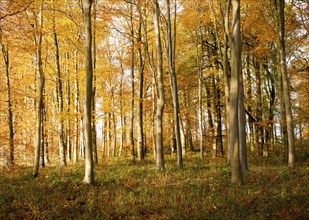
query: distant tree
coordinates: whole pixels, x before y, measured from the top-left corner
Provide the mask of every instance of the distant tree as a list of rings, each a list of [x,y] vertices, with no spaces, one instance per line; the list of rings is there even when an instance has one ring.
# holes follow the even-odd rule
[[[8,45],[6,45],[3,39],[4,38],[1,27],[0,25],[0,47],[2,54],[5,68],[6,84],[7,89],[6,87],[7,92],[6,96],[7,108],[8,128],[9,134],[9,167],[13,166],[14,160],[14,127],[13,118],[12,103],[11,90],[10,75],[10,71],[9,52]]]

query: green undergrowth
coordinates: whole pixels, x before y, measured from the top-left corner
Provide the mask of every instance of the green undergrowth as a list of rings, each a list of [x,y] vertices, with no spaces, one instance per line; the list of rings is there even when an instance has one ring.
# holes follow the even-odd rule
[[[0,177],[0,219],[309,219],[308,159],[298,162],[294,168],[288,168],[279,162],[274,163],[271,158],[265,159],[249,158],[250,172],[244,176],[245,185],[237,186],[230,184],[230,171],[225,159],[213,159],[207,158],[203,160],[193,156],[184,160],[185,168],[179,171],[175,163],[175,158],[166,157],[166,171],[162,172],[156,170],[152,160],[138,161],[134,164],[128,159],[115,159],[101,162],[95,169],[95,184],[91,186],[82,183],[84,170],[82,163],[60,167],[50,165],[40,171],[39,177],[33,178],[31,172],[31,167],[21,167],[10,172],[1,172]]]

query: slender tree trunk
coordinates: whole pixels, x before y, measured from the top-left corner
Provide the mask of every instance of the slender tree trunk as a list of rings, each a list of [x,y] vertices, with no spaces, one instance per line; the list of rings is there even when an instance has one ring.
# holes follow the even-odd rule
[[[197,39],[197,55],[198,75],[198,118],[199,136],[199,140],[200,158],[203,159],[204,157],[204,145],[203,130],[204,132],[203,123],[203,102],[202,98],[203,92],[202,93],[203,75],[203,62],[204,64],[203,57],[203,53],[204,53],[203,49],[203,45],[202,41],[203,41],[202,37],[202,33],[200,33],[201,35],[201,40],[200,38],[201,44],[201,50],[199,50],[199,43]],[[197,37],[198,39],[198,34]]]
[[[1,28],[0,29],[0,47],[2,51],[3,58],[5,65],[6,84],[7,88],[7,116],[8,120],[9,142],[9,168],[10,166],[11,168],[14,163],[14,132],[13,115],[12,106],[11,89],[10,76],[9,71],[10,67],[9,58],[9,53],[8,46],[5,46],[3,42],[3,36]]]
[[[108,128],[107,135],[107,155],[108,159],[110,157],[111,145],[112,138],[111,135],[111,114],[109,111],[107,114],[107,124]]]
[[[165,102],[164,86],[163,75],[163,64],[162,49],[160,29],[160,9],[159,5],[158,0],[153,0],[154,21],[155,37],[156,41],[157,59],[157,69],[158,91],[157,98],[156,121],[156,163],[157,169],[161,170],[165,170],[164,159],[163,136],[163,114]]]
[[[154,159],[156,159],[156,145],[155,141],[156,137],[155,124],[156,118],[155,120],[156,104],[155,106],[156,100],[156,94],[157,90],[156,77],[155,69],[153,60],[153,56],[151,57],[150,55],[148,37],[147,22],[147,18],[143,18],[142,13],[141,15],[142,10],[138,10],[142,19],[142,24],[144,35],[144,39],[145,53],[148,65],[149,68],[152,74],[152,78],[151,95],[153,101],[152,104],[152,121],[151,119],[152,127],[152,132],[151,136],[152,142],[152,146]]]
[[[153,111],[152,118],[152,144],[154,159],[156,160],[157,151],[156,146],[156,119],[155,115],[156,109],[156,105],[155,105],[157,100],[156,99],[156,93],[157,89],[155,76],[155,72],[153,72],[152,79],[152,92],[151,94],[153,102],[152,103],[152,113]]]
[[[134,136],[134,99],[135,95],[134,90],[134,76],[135,60],[134,43],[135,45],[134,36],[134,32],[133,13],[133,4],[131,4],[130,7],[130,20],[131,28],[130,32],[131,42],[131,83],[131,121],[130,126],[131,124],[130,131],[130,144],[132,161],[135,163],[135,155]]]
[[[42,132],[41,130],[42,134],[41,144],[40,157],[40,167],[42,170],[45,166],[45,143],[46,141],[45,136],[46,128],[45,130],[46,114],[45,101],[44,99],[43,102],[43,106],[42,123]],[[43,97],[45,97],[45,89],[43,89]]]
[[[286,58],[285,41],[285,18],[284,14],[285,0],[280,0],[278,1],[279,13],[279,19],[278,24],[279,22],[278,29],[279,43],[280,63],[281,67],[282,81],[284,104],[284,105],[286,116],[287,135],[288,137],[288,165],[289,167],[293,167],[295,160],[295,146],[294,135],[293,118],[291,106],[290,93],[288,77],[287,70]]]
[[[83,182],[89,184],[94,184],[94,169],[93,160],[92,137],[92,100],[93,82],[92,47],[91,16],[91,12],[92,0],[83,0],[83,14],[85,33],[85,75],[86,80],[85,89],[85,108],[84,117],[85,123],[84,121],[85,129],[85,174]]]
[[[246,60],[246,71],[247,77],[246,75],[247,81],[247,90],[248,102],[247,106],[249,114],[250,113],[252,113],[252,105],[253,101],[252,96],[252,89],[250,65],[250,57],[249,53],[247,53]],[[249,140],[250,150],[253,151],[254,149],[254,131],[253,124],[254,120],[250,117],[249,118]]]
[[[74,54],[75,60],[74,66],[75,72],[75,112],[75,130],[76,134],[75,139],[75,146],[73,152],[74,155],[73,158],[74,163],[77,163],[79,158],[79,154],[80,138],[80,127],[79,106],[79,91],[78,72],[78,50],[76,50]]]
[[[273,74],[268,70],[268,66],[266,63],[264,66],[265,71],[266,69],[267,74],[268,86],[269,94],[268,101],[269,99],[268,114],[268,123],[266,127],[266,132],[265,136],[267,149],[266,155],[267,157],[269,153],[269,149],[273,147],[272,145],[273,141],[273,124],[274,116],[275,98],[276,94],[275,87],[275,82]]]
[[[38,80],[38,97],[36,109],[36,118],[37,116],[36,123],[35,148],[34,163],[33,176],[37,178],[39,171],[40,154],[42,139],[42,122],[43,116],[42,118],[43,112],[43,94],[45,79],[42,64],[42,34],[41,30],[43,26],[43,0],[42,3],[40,7],[40,11],[38,16],[36,19],[36,26],[35,24],[36,32],[35,36],[36,52],[36,65],[37,69],[36,69]]]
[[[242,173],[246,173],[248,172],[247,153],[246,132],[246,128],[245,130],[246,124],[246,119],[244,101],[244,87],[242,71],[240,69],[239,82],[239,94],[238,111],[239,129],[239,142],[240,146],[239,147],[239,154],[241,166]]]
[[[139,71],[139,93],[138,112],[138,159],[140,160],[144,160],[144,150],[145,142],[144,144],[143,117],[143,95],[144,75],[144,67],[142,51],[141,45],[142,35],[141,31],[142,25],[142,17],[140,13],[139,15],[139,19],[140,19],[139,23],[138,32],[138,55],[139,61],[138,65]]]
[[[177,79],[175,69],[175,50],[176,45],[175,41],[176,35],[176,3],[175,1],[174,22],[174,42],[173,44],[172,37],[172,26],[170,12],[170,0],[166,0],[167,6],[167,31],[168,53],[168,63],[170,78],[173,103],[174,111],[174,129],[176,141],[177,155],[177,164],[179,168],[183,167],[182,153],[181,138],[180,134],[179,105],[178,88],[177,83]]]
[[[124,73],[123,62],[122,60],[120,61],[121,71],[120,89],[120,114],[121,132],[121,141],[119,151],[119,156],[121,156],[123,150],[124,144],[125,134],[125,130],[124,125],[125,127],[125,122],[124,118],[125,118],[124,114],[123,105],[124,100],[123,99],[123,87]]]
[[[256,116],[257,120],[256,127],[256,133],[258,149],[259,155],[262,156],[263,154],[264,138],[263,129],[262,116],[263,118],[262,101],[261,83],[260,70],[260,63],[257,61],[256,61],[254,67],[255,65],[256,77]]]
[[[93,162],[96,166],[98,163],[97,142],[96,120],[96,98],[95,100],[96,94],[96,79],[97,57],[96,52],[97,54],[96,47],[96,43],[97,15],[97,0],[92,0],[93,2],[93,18],[94,16],[93,23],[93,58],[92,56],[93,64],[93,83],[92,102],[92,136],[93,136],[92,140],[93,150]]]
[[[215,76],[214,77],[214,106],[216,129],[216,156],[223,157],[224,153],[223,146],[222,123],[221,104],[221,89],[219,84],[220,80],[219,76],[217,75]],[[211,10],[213,16],[214,22],[213,20],[215,37],[215,42],[219,50],[217,50],[217,54],[222,59],[220,60],[224,61],[223,52],[222,54],[221,47],[221,42],[218,35],[217,23],[217,19],[215,15],[214,8],[211,1],[209,0],[209,6]],[[216,70],[219,71],[219,63],[215,61]]]
[[[223,145],[222,130],[222,124],[221,105],[221,100],[220,102],[221,96],[221,90],[219,85],[218,84],[219,80],[219,76],[216,76],[216,84],[217,82],[215,94],[216,118],[217,123],[216,142],[217,154],[219,157],[223,157],[224,155]]]
[[[117,137],[116,126],[117,128],[116,122],[115,111],[115,107],[114,86],[111,90],[112,107],[112,113],[111,113],[113,125],[113,141],[112,152],[112,156],[115,157],[116,155],[116,151]]]
[[[229,61],[228,60],[228,50],[229,30],[229,20],[230,8],[231,0],[228,0],[226,4],[225,14],[222,13],[222,15],[223,21],[222,21],[224,28],[224,43],[223,62],[224,82],[225,99],[226,109],[226,122],[227,120],[226,127],[226,131],[228,147],[228,160],[231,164],[233,148],[232,144],[230,144],[230,130],[231,132],[230,125],[230,97],[231,77]]]
[[[210,82],[206,82],[205,84],[206,98],[206,102],[208,118],[208,135],[209,133],[208,143],[210,147],[211,148],[215,150],[215,129],[213,113],[213,108],[214,104],[212,101],[212,97],[211,93],[215,94],[213,89],[215,88],[214,84],[213,79],[214,76],[213,75],[209,77],[207,77]],[[213,84],[213,85],[210,86],[210,84]]]
[[[66,78],[67,84],[66,88],[67,92],[66,104],[67,106],[67,115],[70,116],[71,114],[71,101],[72,97],[71,90],[71,84],[69,74],[70,76],[69,63],[69,53],[66,53],[66,63],[67,69],[66,67],[67,80]],[[72,122],[70,118],[71,117],[66,117],[66,146],[67,146],[66,150],[66,154],[69,161],[73,160],[72,159],[72,137],[71,132],[72,126]]]
[[[56,57],[57,78],[57,91],[59,111],[58,113],[60,116],[59,137],[59,141],[60,145],[59,148],[60,160],[60,164],[64,166],[66,165],[66,152],[65,148],[66,148],[65,134],[64,129],[65,131],[64,120],[64,109],[63,88],[63,84],[61,75],[60,58],[58,39],[56,31],[55,23],[55,19],[53,16],[53,38],[56,51],[55,55]]]

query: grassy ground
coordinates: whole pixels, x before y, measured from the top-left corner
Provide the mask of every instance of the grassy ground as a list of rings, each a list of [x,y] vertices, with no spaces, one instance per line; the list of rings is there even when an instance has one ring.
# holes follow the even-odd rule
[[[171,158],[166,158],[166,172],[159,172],[155,170],[153,161],[149,160],[132,164],[128,159],[117,159],[106,161],[96,167],[96,183],[93,187],[81,183],[83,179],[83,164],[71,165],[64,167],[49,166],[42,170],[38,178],[32,179],[31,168],[23,167],[17,168],[11,172],[2,172],[0,176],[0,219],[309,219],[309,192],[308,159],[297,163],[294,168],[288,169],[274,158],[262,159],[250,159],[250,171],[245,177],[245,186],[234,186],[230,184],[230,171],[224,159],[204,160],[193,157],[185,160],[185,170],[178,170],[175,165],[175,160]]]

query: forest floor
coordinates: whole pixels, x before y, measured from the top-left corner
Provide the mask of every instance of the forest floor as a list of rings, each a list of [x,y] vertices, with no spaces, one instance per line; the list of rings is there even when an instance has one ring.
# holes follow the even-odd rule
[[[96,166],[95,173],[96,182],[92,187],[82,183],[84,170],[82,162],[62,167],[49,165],[41,171],[37,178],[32,177],[32,168],[24,166],[16,168],[10,172],[2,170],[0,177],[0,219],[309,219],[309,161],[308,157],[297,162],[293,168],[288,168],[277,158],[249,158],[250,172],[244,176],[245,185],[237,186],[230,184],[230,171],[225,159],[213,159],[207,158],[203,160],[194,155],[186,156],[183,171],[176,168],[175,158],[166,156],[166,171],[162,172],[156,171],[153,160],[149,159],[134,164],[128,159],[110,159]]]

